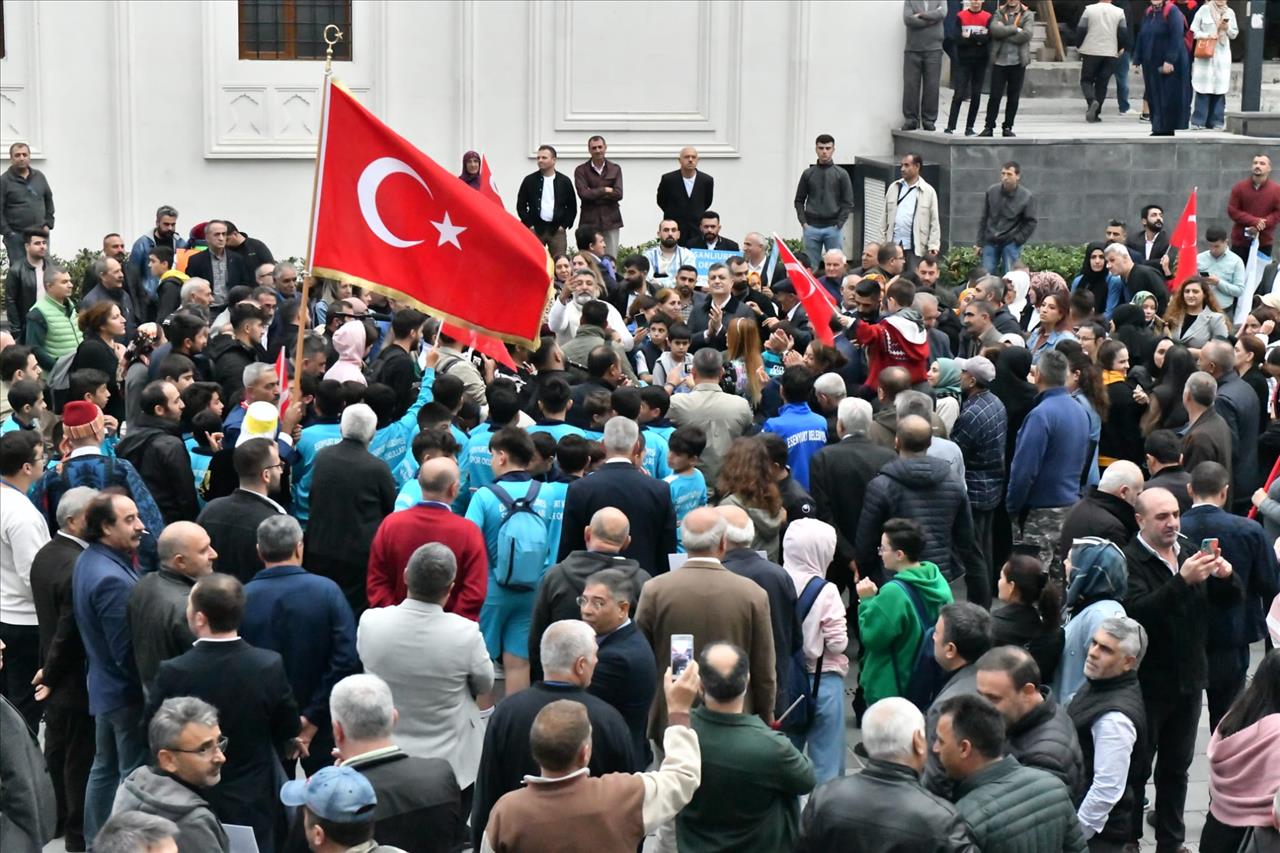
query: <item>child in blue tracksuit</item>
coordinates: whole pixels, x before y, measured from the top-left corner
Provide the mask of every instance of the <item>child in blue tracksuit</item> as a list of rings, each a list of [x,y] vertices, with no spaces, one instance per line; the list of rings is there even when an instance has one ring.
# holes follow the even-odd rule
[[[777,416],[766,421],[761,431],[779,434],[786,443],[788,451],[788,463],[793,477],[807,492],[809,488],[809,466],[811,458],[827,444],[827,423],[824,417],[812,411],[807,403],[813,388],[814,378],[809,370],[800,366],[785,369],[780,384],[784,403]]]
[[[677,534],[677,551],[683,554],[684,550],[680,539],[680,525],[686,513],[707,504],[708,496],[704,475],[695,467],[701,454],[705,450],[706,440],[705,432],[697,426],[685,426],[675,430],[671,437],[667,458],[670,469],[675,472],[664,478],[670,489],[676,516]]]
[[[480,527],[485,539],[489,563],[488,587],[479,622],[490,657],[503,663],[508,694],[527,686],[529,682],[528,646],[532,612],[537,589],[515,590],[500,585],[496,574],[500,531],[506,515],[502,502],[492,489],[495,485],[513,499],[523,498],[535,485],[539,491],[533,502],[534,511],[546,521],[547,554],[543,564],[543,574],[552,565],[558,553],[567,484],[534,481],[527,470],[533,459],[534,446],[526,432],[510,426],[492,435],[489,451],[493,482],[473,494],[465,516]]]

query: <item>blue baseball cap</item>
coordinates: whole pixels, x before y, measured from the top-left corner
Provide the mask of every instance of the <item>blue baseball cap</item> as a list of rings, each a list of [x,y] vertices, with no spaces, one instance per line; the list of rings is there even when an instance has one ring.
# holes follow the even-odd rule
[[[343,766],[328,766],[318,771],[306,780],[294,780],[283,784],[280,793],[281,803],[291,807],[305,806],[308,810],[320,818],[337,823],[360,823],[370,820],[377,801],[375,791],[365,777],[354,769]]]

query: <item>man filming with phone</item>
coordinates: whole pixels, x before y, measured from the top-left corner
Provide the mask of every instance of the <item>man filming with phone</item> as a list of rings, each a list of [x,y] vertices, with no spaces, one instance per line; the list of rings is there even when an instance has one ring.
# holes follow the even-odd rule
[[[1149,749],[1145,761],[1155,760],[1155,833],[1159,849],[1178,849],[1185,840],[1184,810],[1203,692],[1208,685],[1208,639],[1214,611],[1240,603],[1243,589],[1230,564],[1210,542],[1201,550],[1181,535],[1180,508],[1173,494],[1164,488],[1145,489],[1135,504],[1139,533],[1124,550],[1128,566],[1128,590],[1123,602],[1126,613],[1145,627],[1149,638],[1148,650],[1138,674],[1146,714]]]

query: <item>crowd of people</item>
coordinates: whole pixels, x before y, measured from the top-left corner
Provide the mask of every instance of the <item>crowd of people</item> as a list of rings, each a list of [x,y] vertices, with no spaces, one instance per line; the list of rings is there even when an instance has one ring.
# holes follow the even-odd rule
[[[1232,233],[1209,227],[1195,276],[1178,282],[1160,207],[1147,204],[1132,235],[1116,212],[1072,279],[1024,265],[1019,250],[1035,229],[1034,196],[1011,161],[985,197],[979,237],[983,261],[958,288],[941,283],[936,196],[910,153],[887,192],[881,240],[850,261],[840,245],[853,194],[825,133],[794,199],[812,276],[788,270],[764,235],[722,236],[710,179],[690,147],[657,188],[663,216],[652,251],[616,258],[623,176],[600,136],[570,182],[547,145],[520,191],[517,215],[553,252],[555,286],[538,344],[484,352],[389,292],[328,280],[300,289],[300,271],[224,219],[203,222],[182,239],[170,205],[131,249],[113,232],[81,283],[46,259],[53,208],[7,207],[6,224],[31,214],[4,284],[8,326],[2,349],[0,616],[5,846],[19,852],[61,835],[67,850],[228,850],[251,835],[261,851],[630,850],[654,833],[658,850],[1133,850],[1144,832],[1144,784],[1155,773],[1151,820],[1159,850],[1180,849],[1197,724],[1207,694],[1211,804],[1200,849],[1234,852],[1245,839],[1274,844],[1280,769],[1280,654],[1270,651],[1249,680],[1250,646],[1278,631],[1280,482],[1270,476],[1279,449],[1280,303],[1273,264],[1250,294],[1241,258],[1254,238],[1270,254],[1280,203],[1264,154],[1231,192]],[[801,295],[825,290],[835,310],[828,334],[810,323]],[[15,145],[7,182],[48,185]],[[695,250],[740,251],[698,274]],[[846,745],[851,725],[862,730],[855,760]]]
[[[1151,125],[1150,136],[1173,136],[1177,130],[1220,130],[1224,128],[1226,96],[1231,90],[1232,43],[1242,30],[1227,0],[1097,0],[1084,7],[1074,25],[1059,23],[1059,42],[1078,49],[1080,60],[1079,86],[1085,103],[1085,122],[1099,122],[1114,77],[1118,115],[1130,114],[1129,73],[1140,73],[1145,85],[1140,120]],[[949,58],[953,94],[944,134],[956,133],[964,101],[968,101],[965,136],[993,137],[999,119],[1002,137],[1012,137],[1029,64],[1033,61],[1032,44],[1038,22],[1034,9],[1022,0],[904,0],[903,130],[936,131],[943,54]],[[984,128],[979,132],[976,127],[985,82],[989,84]]]

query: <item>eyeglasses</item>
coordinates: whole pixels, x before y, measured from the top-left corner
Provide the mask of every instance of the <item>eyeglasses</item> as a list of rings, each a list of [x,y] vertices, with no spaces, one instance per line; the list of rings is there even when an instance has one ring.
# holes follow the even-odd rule
[[[165,747],[167,751],[173,752],[194,754],[202,758],[209,758],[216,752],[225,753],[230,740],[225,736],[221,736],[216,742],[208,743],[193,749],[184,749],[173,747]]]
[[[578,596],[575,600],[579,607],[583,607],[589,604],[596,609],[602,609],[608,606],[611,602],[601,598],[589,598],[585,596]]]

